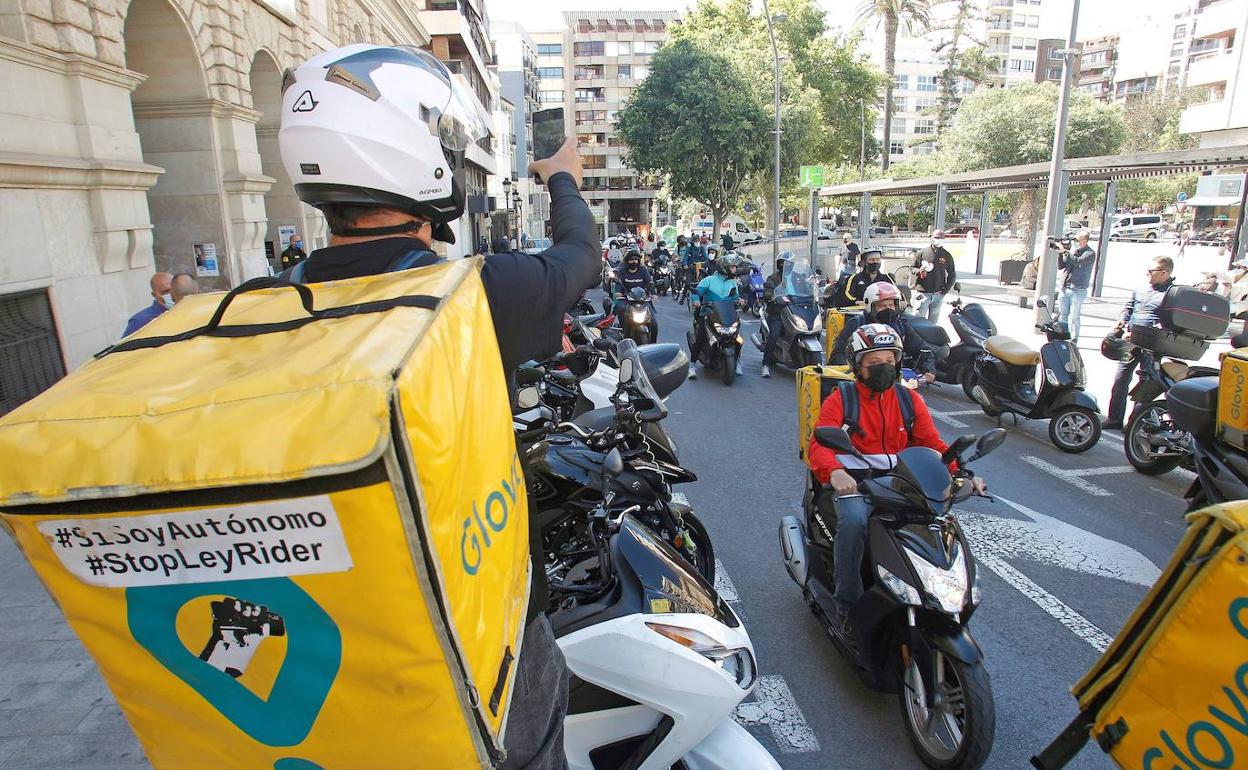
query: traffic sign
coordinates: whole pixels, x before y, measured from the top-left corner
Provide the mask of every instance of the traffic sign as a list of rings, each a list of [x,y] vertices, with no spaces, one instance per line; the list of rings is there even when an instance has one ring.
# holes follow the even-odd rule
[[[1181,191],[1177,193],[1176,200],[1181,203],[1186,201],[1189,196],[1185,191]]]
[[[800,166],[799,173],[800,186],[811,188],[822,187],[824,178],[824,166],[820,165],[815,165],[811,166]]]

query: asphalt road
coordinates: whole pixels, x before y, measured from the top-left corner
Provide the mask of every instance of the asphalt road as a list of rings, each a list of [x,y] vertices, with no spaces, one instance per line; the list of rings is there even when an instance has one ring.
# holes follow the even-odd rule
[[[1107,433],[1099,445],[1082,455],[1065,455],[1048,442],[1046,422],[1033,422],[1014,427],[1006,420],[1009,437],[1000,450],[975,464],[998,502],[973,499],[960,508],[981,564],[982,603],[970,626],[985,651],[996,704],[996,740],[986,768],[1021,768],[1076,714],[1069,688],[1085,672],[1144,595],[1182,534],[1182,494],[1189,481],[1179,470],[1155,479],[1133,472],[1125,460],[1119,433]],[[760,378],[761,354],[747,341],[758,322],[750,318],[746,325],[745,375],[727,388],[711,373],[702,373],[670,396],[668,428],[678,443],[681,461],[700,478],[682,489],[706,524],[756,648],[760,671],[769,687],[755,699],[765,702],[739,712],[785,768],[922,768],[909,745],[895,696],[869,691],[827,638],[782,565],[776,531],[781,515],[800,512],[804,467],[797,455],[795,382],[792,372],[778,368],[771,379]],[[923,391],[945,439],[996,426],[953,386]],[[682,343],[692,320],[688,310],[667,297],[658,300],[661,341]],[[1092,743],[1070,767],[1107,768],[1114,765]]]

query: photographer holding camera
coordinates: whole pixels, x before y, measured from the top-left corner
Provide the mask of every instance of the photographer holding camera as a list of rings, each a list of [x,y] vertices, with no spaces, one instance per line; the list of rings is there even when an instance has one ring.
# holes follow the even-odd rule
[[[1058,252],[1058,266],[1064,273],[1059,299],[1059,322],[1067,324],[1071,334],[1071,340],[1077,342],[1080,331],[1080,321],[1082,306],[1087,297],[1096,259],[1095,251],[1088,245],[1090,234],[1087,230],[1081,230],[1076,235],[1077,246],[1072,253],[1069,242],[1055,242]]]

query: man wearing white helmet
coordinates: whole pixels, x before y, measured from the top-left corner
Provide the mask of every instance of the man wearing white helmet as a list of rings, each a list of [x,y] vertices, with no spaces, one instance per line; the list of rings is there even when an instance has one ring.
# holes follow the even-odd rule
[[[485,128],[445,65],[421,49],[356,44],[318,55],[287,76],[283,84],[282,124],[279,135],[282,158],[300,199],[324,212],[331,233],[330,244],[282,275],[296,283],[335,280],[429,266],[442,260],[432,249],[434,242],[455,243],[451,224],[464,212],[464,150],[486,135]],[[560,349],[563,313],[598,279],[600,260],[592,216],[579,191],[583,167],[571,140],[553,157],[529,165],[548,184],[554,246],[537,256],[509,251],[485,260],[481,276],[490,308],[507,380],[522,361],[549,357]],[[534,553],[534,583],[508,720],[505,768],[565,768],[562,722],[567,702],[567,670],[542,609],[546,598],[540,542]]]
[[[903,345],[893,327],[880,323],[869,323],[854,329],[849,338],[850,361],[856,382],[843,383],[824,400],[816,426],[845,427],[857,449],[865,456],[871,467],[890,468],[895,461],[895,455],[910,446],[926,446],[944,454],[948,447],[940,437],[922,397],[897,383]],[[835,597],[843,639],[854,639],[847,612],[863,594],[861,567],[870,511],[858,488],[858,481],[850,471],[865,471],[862,461],[822,446],[812,437],[807,453],[808,463],[817,480],[834,496],[832,504],[836,514],[834,549]],[[973,478],[976,492],[987,490],[982,478]]]
[[[904,315],[900,313],[899,307],[901,296],[899,289],[891,282],[881,281],[868,286],[862,298],[866,308],[860,316],[847,318],[845,325],[834,344],[830,362],[835,365],[848,364],[847,351],[855,333],[860,327],[870,324],[886,324],[894,330],[898,337],[908,364],[921,376],[929,382],[935,381],[935,357],[926,349],[919,334],[912,331]]]

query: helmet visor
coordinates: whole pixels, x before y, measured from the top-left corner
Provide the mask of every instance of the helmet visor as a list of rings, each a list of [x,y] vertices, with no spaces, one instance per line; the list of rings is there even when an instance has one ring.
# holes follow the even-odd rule
[[[436,100],[442,103],[433,104],[422,102],[419,106],[419,113],[433,135],[437,135],[445,150],[461,153],[470,144],[489,136],[489,130],[485,120],[476,108],[468,87],[453,75],[446,65],[427,51],[410,46],[368,48],[350,54],[327,66],[326,80],[346,86],[373,100],[380,99],[381,93],[374,77],[378,70],[388,65],[408,66],[425,72],[441,81],[447,89],[447,95]]]

